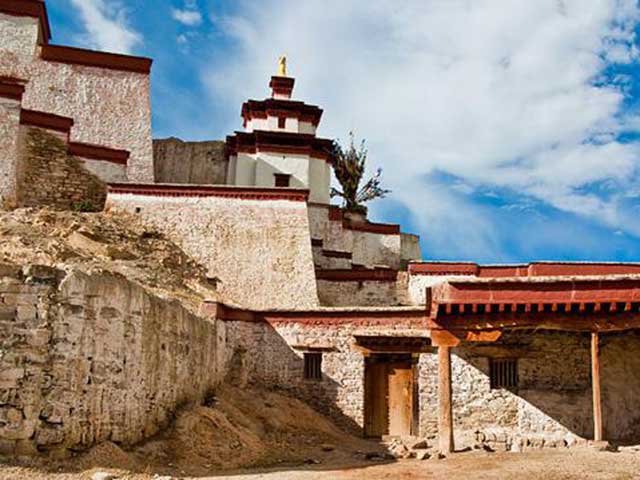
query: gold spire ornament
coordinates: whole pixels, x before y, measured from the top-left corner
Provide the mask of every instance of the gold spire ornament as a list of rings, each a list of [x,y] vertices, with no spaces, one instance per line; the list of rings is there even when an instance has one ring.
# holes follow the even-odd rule
[[[283,77],[287,77],[287,60],[285,55],[279,57],[278,64],[278,76]]]

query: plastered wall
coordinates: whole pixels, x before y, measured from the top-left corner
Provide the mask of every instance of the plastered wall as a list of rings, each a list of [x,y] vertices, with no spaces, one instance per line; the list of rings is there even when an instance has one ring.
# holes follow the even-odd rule
[[[249,308],[305,308],[319,305],[318,303],[306,205],[303,201],[275,200],[255,200],[219,197],[162,197],[110,194],[107,201],[107,209],[132,213],[162,231],[180,245],[186,252],[207,267],[209,276],[216,281],[222,301]]]
[[[37,19],[0,15],[0,76],[16,77],[28,81],[22,107],[73,118],[75,122],[71,132],[71,140],[130,151],[131,155],[128,166],[128,177],[133,182],[153,182],[153,159],[151,129],[150,78],[145,74],[39,60],[39,48],[37,44]]]
[[[19,101],[2,98],[0,96],[0,208],[8,208],[16,205],[17,199],[17,171],[20,124],[19,126],[20,110]]]

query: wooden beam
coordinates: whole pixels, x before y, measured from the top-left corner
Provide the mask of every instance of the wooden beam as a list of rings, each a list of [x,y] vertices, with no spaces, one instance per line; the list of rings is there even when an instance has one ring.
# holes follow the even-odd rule
[[[439,374],[439,400],[438,409],[439,413],[438,428],[440,453],[447,454],[454,452],[453,424],[452,405],[451,352],[451,348],[447,346],[441,346],[438,348]]]
[[[601,441],[603,436],[602,421],[601,396],[599,365],[599,333],[593,332],[591,338],[591,360],[592,382],[593,406],[594,434],[594,441]]]
[[[640,329],[640,312],[628,311],[606,316],[603,312],[592,314],[586,312],[581,314],[577,313],[551,312],[543,314],[519,312],[480,314],[466,316],[441,314],[437,318],[429,320],[428,327],[432,329],[440,329],[452,331],[472,331],[493,330],[506,328],[513,329],[528,329],[535,328],[579,332],[613,332],[634,329]]]

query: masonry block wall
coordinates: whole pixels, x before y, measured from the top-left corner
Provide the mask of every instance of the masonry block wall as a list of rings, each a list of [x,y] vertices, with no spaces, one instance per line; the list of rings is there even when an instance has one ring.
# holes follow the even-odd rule
[[[255,383],[284,390],[308,403],[318,410],[332,417],[339,425],[352,431],[361,432],[364,420],[364,361],[361,353],[351,348],[352,334],[356,327],[351,325],[329,327],[293,324],[270,325],[263,322],[221,322],[225,333],[227,382]],[[322,361],[323,381],[305,379],[303,354],[311,347],[324,348]]]
[[[129,446],[154,434],[168,425],[176,408],[188,402],[200,402],[213,390],[219,379],[216,358],[216,327],[214,322],[193,315],[179,305],[158,298],[123,278],[106,274],[67,273],[46,267],[0,265],[0,454],[33,454],[52,451],[63,453],[68,449],[82,449],[107,440]]]
[[[66,141],[66,134],[30,126],[21,126],[22,143],[19,156],[18,187],[18,206],[25,207],[49,206],[53,208],[69,210],[74,209],[93,211],[102,211],[106,198],[106,184],[87,170],[81,160],[68,154],[68,145]]]

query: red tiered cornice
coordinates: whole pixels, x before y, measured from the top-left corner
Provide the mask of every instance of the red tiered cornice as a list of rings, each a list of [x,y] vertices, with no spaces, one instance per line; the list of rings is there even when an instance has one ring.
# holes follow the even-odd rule
[[[483,265],[467,262],[423,262],[419,263],[410,263],[409,272],[413,275],[430,275],[439,276],[456,275],[473,276],[483,278],[522,277],[557,276],[619,275],[640,274],[640,263],[566,262],[536,262],[519,265]]]
[[[54,45],[46,45],[42,47],[40,54],[41,59],[46,61],[80,65],[122,71],[134,72],[149,75],[153,61],[149,58],[103,52],[64,46]]]
[[[295,79],[290,77],[274,76],[271,79],[269,86],[272,88],[272,96],[278,95],[286,97],[291,98],[295,82]]]
[[[304,154],[330,162],[333,160],[333,142],[330,140],[317,138],[313,135],[285,132],[256,131],[252,132],[236,132],[235,135],[227,137],[226,146],[226,156],[236,155],[240,152],[245,153],[256,153],[260,151],[287,154]]]
[[[455,346],[461,341],[496,341],[505,329],[540,329],[582,332],[612,332],[640,328],[640,277],[612,276],[605,277],[570,277],[566,279],[542,278],[519,278],[466,281],[450,281],[431,287],[427,291],[427,310],[429,314],[429,327],[432,331],[432,338],[437,344]]]
[[[245,127],[248,121],[257,118],[263,119],[269,116],[278,117],[296,118],[302,122],[308,122],[317,127],[324,111],[315,105],[309,105],[299,101],[284,100],[271,98],[262,101],[250,100],[244,103],[241,112]]]

